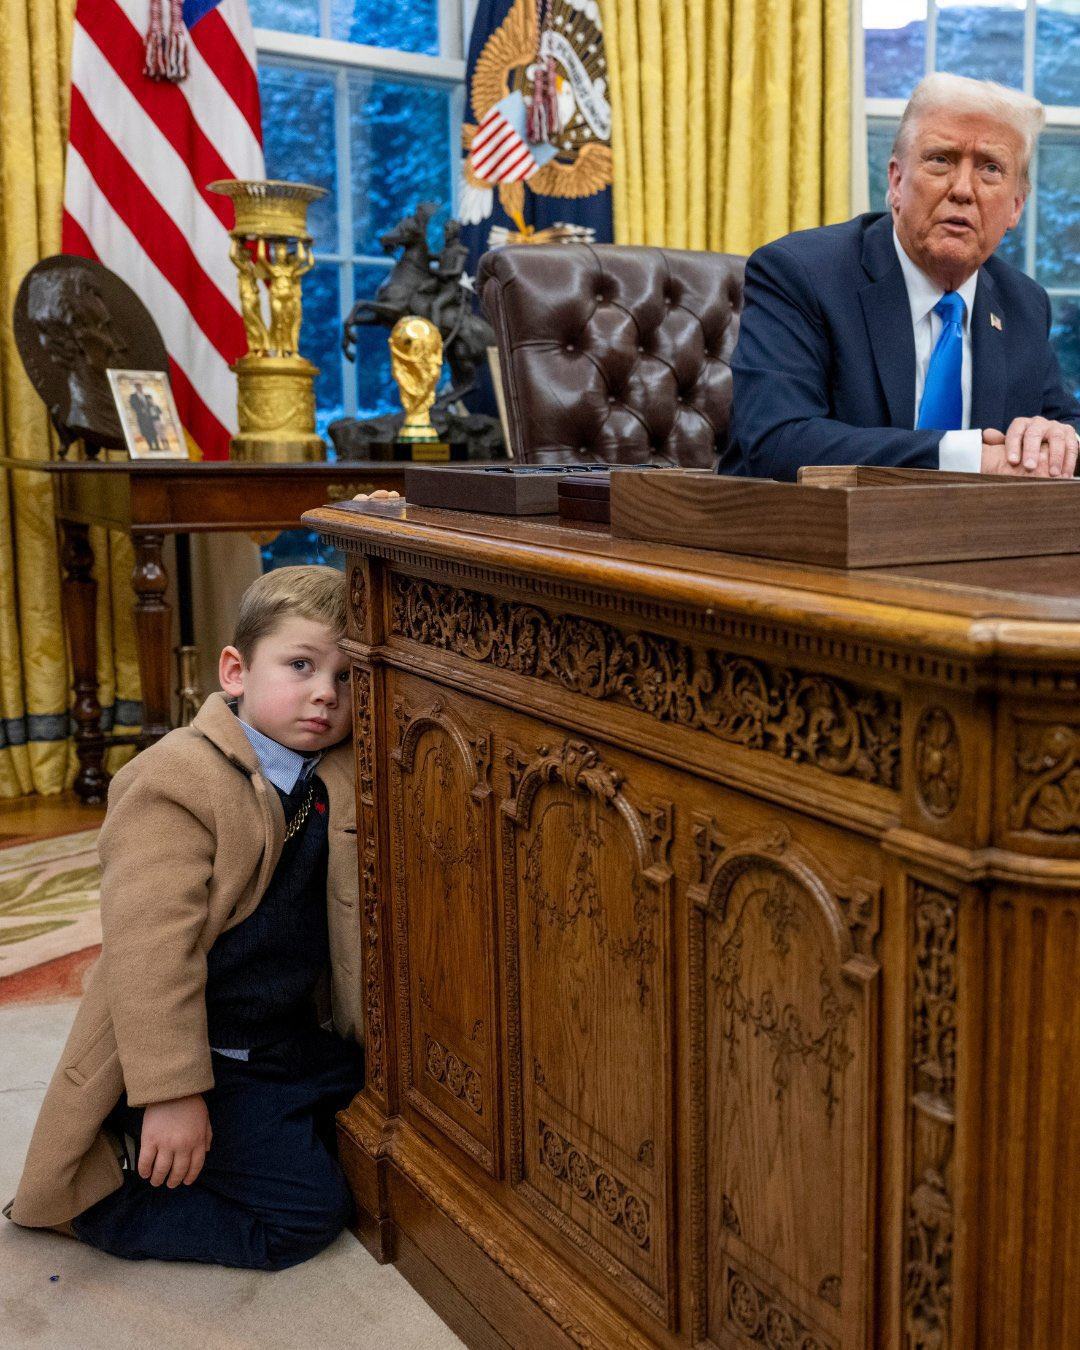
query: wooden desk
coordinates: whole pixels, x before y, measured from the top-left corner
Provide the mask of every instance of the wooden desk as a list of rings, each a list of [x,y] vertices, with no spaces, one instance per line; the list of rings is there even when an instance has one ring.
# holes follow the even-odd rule
[[[171,461],[31,461],[2,457],[0,464],[5,469],[48,473],[52,479],[56,515],[62,529],[63,601],[73,663],[75,742],[79,765],[74,791],[86,803],[104,802],[109,780],[102,763],[108,744],[134,742],[145,747],[171,727],[171,606],[167,598],[168,576],[161,557],[166,533],[282,530],[298,527],[301,513],[318,505],[382,487],[403,490],[403,464],[361,462],[278,464]],[[141,732],[135,738],[103,734],[97,682],[94,559],[87,528],[97,524],[129,533],[137,557],[132,579],[137,650],[142,688],[143,719]]]
[[[352,514],[326,507],[304,518],[349,555],[361,870],[357,941],[361,955],[369,1081],[339,1120],[343,1159],[360,1205],[363,1241],[402,1270],[472,1346],[727,1347],[743,1350],[1060,1350],[1080,1344],[1080,996],[1080,602],[1072,557],[924,566],[855,574],[612,540],[601,529],[407,508]]]

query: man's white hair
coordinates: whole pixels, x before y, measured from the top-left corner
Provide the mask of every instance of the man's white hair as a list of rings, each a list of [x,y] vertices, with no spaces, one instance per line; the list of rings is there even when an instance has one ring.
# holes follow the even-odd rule
[[[940,72],[927,75],[915,88],[904,110],[892,149],[892,157],[902,162],[910,147],[917,123],[935,110],[955,114],[980,114],[990,117],[1011,128],[1020,137],[1022,148],[1019,176],[1025,193],[1030,187],[1029,168],[1039,134],[1046,120],[1045,108],[1035,98],[994,82]]]

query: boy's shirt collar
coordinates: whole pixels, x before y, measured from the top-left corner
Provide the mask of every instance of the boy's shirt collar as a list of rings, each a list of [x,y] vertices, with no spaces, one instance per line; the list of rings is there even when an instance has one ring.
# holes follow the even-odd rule
[[[307,755],[284,746],[245,723],[238,717],[239,724],[256,755],[263,775],[276,787],[286,794],[292,793],[297,785],[310,777],[322,755],[322,751]]]

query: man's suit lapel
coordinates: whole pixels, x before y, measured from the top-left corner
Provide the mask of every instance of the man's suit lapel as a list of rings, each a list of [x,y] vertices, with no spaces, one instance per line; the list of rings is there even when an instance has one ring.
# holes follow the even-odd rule
[[[992,279],[985,267],[980,270],[971,319],[972,361],[972,389],[970,426],[974,428],[995,428],[1004,432],[1007,374],[1004,328],[1006,318]],[[998,323],[991,323],[992,314]]]
[[[869,342],[888,408],[890,425],[911,429],[914,425],[915,349],[908,296],[902,270],[895,251],[891,215],[885,214],[868,228],[864,238],[862,264],[870,280],[859,292]]]

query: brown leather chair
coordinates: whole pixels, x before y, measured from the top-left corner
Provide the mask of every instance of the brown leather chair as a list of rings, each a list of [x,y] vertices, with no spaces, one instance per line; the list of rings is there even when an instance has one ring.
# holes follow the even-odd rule
[[[596,462],[714,468],[728,441],[732,394],[731,362],[743,300],[744,257],[693,251],[609,245],[555,244],[506,247],[483,255],[477,272],[480,302],[496,333],[514,455],[524,463]]]

